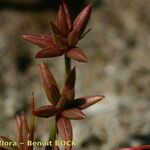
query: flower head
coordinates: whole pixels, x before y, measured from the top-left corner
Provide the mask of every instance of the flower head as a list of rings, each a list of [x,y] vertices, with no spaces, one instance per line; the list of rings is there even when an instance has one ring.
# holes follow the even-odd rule
[[[104,98],[105,97],[100,95],[94,96],[84,97],[75,99],[75,86],[76,72],[75,68],[73,68],[65,82],[65,84],[61,92],[59,90],[56,82],[52,74],[48,68],[49,67],[45,64],[43,62],[40,66],[41,78],[42,83],[46,94],[50,103],[50,105],[39,107],[41,108],[36,108],[34,111],[34,115],[41,117],[47,118],[53,116],[55,116],[59,132],[64,140],[66,141],[68,140],[72,140],[72,129],[70,119],[78,120],[85,119],[85,114],[81,111],[84,109],[90,106]],[[70,150],[70,146],[65,149]]]
[[[29,34],[23,35],[23,38],[28,41],[32,43],[37,45],[43,49],[37,53],[35,57],[38,58],[44,58],[60,56],[64,54],[71,58],[80,62],[86,62],[87,60],[87,58],[84,53],[80,48],[76,46],[79,40],[81,40],[89,30],[88,31],[84,33],[85,29],[90,18],[92,7],[92,5],[90,4],[85,7],[79,14],[74,21],[75,22],[72,22],[68,7],[65,0],[63,0],[62,4],[59,9],[57,15],[55,23],[51,22],[50,23],[52,35],[50,38],[50,36],[42,35],[35,35]]]

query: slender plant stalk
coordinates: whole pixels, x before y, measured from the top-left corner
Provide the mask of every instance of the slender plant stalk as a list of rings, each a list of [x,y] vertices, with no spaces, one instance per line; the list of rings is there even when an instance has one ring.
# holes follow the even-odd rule
[[[49,137],[48,141],[51,141],[52,143],[55,142],[56,139],[58,135],[58,130],[56,124],[56,120],[55,122],[54,120],[53,125],[52,122],[49,124],[52,124],[52,127],[51,125]],[[51,146],[47,146],[46,145],[45,150],[50,150],[53,148]]]
[[[65,80],[67,78],[71,71],[71,59],[65,55],[64,57],[65,59]]]
[[[56,124],[56,121],[55,121],[52,126],[50,132],[50,134],[49,141],[53,141],[51,142],[55,141],[56,137],[57,139],[58,132]]]
[[[67,78],[71,71],[71,59],[65,55],[64,57],[65,61],[65,80]],[[58,134],[57,126],[56,125],[56,120],[55,123],[54,122],[52,129],[51,127],[50,131],[49,142],[50,140],[53,141],[55,140]]]

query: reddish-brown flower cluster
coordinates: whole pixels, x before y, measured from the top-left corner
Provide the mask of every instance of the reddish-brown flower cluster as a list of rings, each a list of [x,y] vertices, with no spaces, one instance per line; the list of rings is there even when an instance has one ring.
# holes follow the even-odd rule
[[[29,146],[27,143],[28,141],[32,141],[33,143],[34,137],[34,118],[33,114],[34,106],[34,94],[32,98],[31,109],[31,113],[29,125],[28,125],[25,113],[23,111],[20,117],[17,116],[16,120],[18,136],[18,142],[17,147],[15,144],[11,144],[15,142],[6,137],[2,136],[0,136],[0,139],[5,142],[10,144],[7,145],[3,144],[4,145],[0,145],[0,150],[33,150],[33,146]]]
[[[89,30],[86,30],[88,31],[84,33],[84,31],[91,15],[92,5],[90,4],[84,8],[74,21],[73,23],[69,12],[68,7],[65,0],[62,3],[62,4],[59,9],[55,23],[51,22],[50,23],[52,33],[52,37],[43,35],[30,35],[32,34],[23,35],[23,38],[30,42],[35,44],[42,48],[44,50],[39,51],[36,55],[35,57],[38,58],[44,58],[60,56],[64,54],[71,58],[81,62],[86,62],[87,60],[87,58],[82,50],[76,46],[76,45],[80,39],[81,39],[86,35]]]
[[[100,95],[85,97],[75,99],[75,79],[76,75],[75,68],[73,68],[69,75],[61,92],[59,90],[56,82],[52,74],[48,68],[48,66],[43,63],[43,64],[40,65],[41,79],[46,94],[51,104],[46,106],[43,106],[34,110],[34,115],[38,116],[39,117],[43,117],[47,118],[48,117],[54,116],[56,117],[56,121],[57,127],[64,141],[72,141],[72,129],[71,124],[69,119],[73,119],[77,120],[84,119],[85,115],[81,110],[86,108],[90,106],[104,98],[105,97]],[[71,150],[71,147],[67,147],[66,150]]]
[[[77,98],[75,98],[75,88],[76,72],[75,68],[71,69],[70,61],[66,61],[65,65],[67,69],[66,70],[67,78],[63,87],[62,91],[60,91],[54,78],[47,65],[43,63],[40,65],[40,69],[41,79],[43,86],[45,92],[50,103],[50,105],[39,107],[41,108],[34,108],[34,98],[33,96],[32,109],[32,117],[29,129],[24,112],[19,119],[17,116],[17,124],[19,136],[19,143],[18,147],[13,147],[13,149],[18,150],[32,150],[33,148],[26,145],[27,140],[33,141],[33,115],[46,118],[54,116],[56,122],[55,131],[50,138],[54,144],[57,134],[57,129],[64,141],[72,141],[73,136],[71,123],[70,119],[80,120],[85,118],[85,115],[82,110],[94,104],[105,97],[100,95]],[[89,30],[84,33],[86,27],[90,17],[92,8],[91,4],[87,5],[76,18],[73,23],[65,0],[63,0],[62,4],[59,9],[56,19],[55,23],[51,22],[50,23],[52,33],[52,37],[43,35],[33,35],[29,34],[27,35],[23,35],[23,38],[30,42],[36,44],[43,49],[36,54],[36,58],[44,58],[60,56],[64,54],[65,56],[65,61],[71,58],[80,62],[86,62],[87,58],[82,50],[76,46],[79,40],[80,40],[87,34]],[[59,150],[59,147],[54,145],[50,146],[46,146],[45,149],[52,150]],[[72,150],[72,146],[65,145],[65,150]],[[0,137],[4,140],[10,140],[4,137]],[[20,143],[26,143],[23,145]]]
[[[85,118],[85,115],[81,110],[86,108],[95,103],[101,100],[101,99],[105,97],[100,95],[96,96],[92,96],[75,99],[75,82],[76,72],[74,67],[71,71],[67,78],[64,86],[61,92],[59,90],[56,82],[52,74],[48,68],[47,64],[41,63],[40,68],[41,78],[45,92],[51,104],[47,106],[43,106],[34,110],[34,115],[47,118],[48,117],[55,116],[58,130],[62,137],[65,141],[72,140],[72,128],[71,124],[70,119],[75,119],[77,120]],[[61,5],[58,12],[55,23],[51,22],[50,23],[52,33],[52,37],[43,35],[33,35],[29,34],[27,35],[23,35],[23,38],[30,42],[35,44],[44,49],[36,54],[35,58],[43,58],[60,56],[64,54],[66,56],[81,62],[86,62],[87,58],[82,50],[76,46],[79,40],[80,40],[87,34],[89,30],[84,33],[86,27],[90,17],[92,8],[91,4],[87,5],[76,18],[73,23],[72,22],[68,7],[65,0],[64,0]],[[72,150],[71,145],[70,147],[66,146],[66,150]]]

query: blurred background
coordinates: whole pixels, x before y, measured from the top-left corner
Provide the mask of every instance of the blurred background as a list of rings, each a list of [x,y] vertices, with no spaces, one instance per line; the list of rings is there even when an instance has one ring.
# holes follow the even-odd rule
[[[77,144],[77,149],[84,150],[116,150],[119,148],[135,146],[139,145],[150,144],[150,51],[150,0],[92,0],[94,7],[93,12],[88,27],[92,27],[92,31],[78,44],[84,51],[89,59],[87,64],[71,61],[77,67],[76,97],[97,94],[104,95],[107,97],[97,104],[84,111],[87,115],[87,119],[83,121],[72,121],[74,132],[74,139]],[[15,117],[23,111],[29,113],[31,95],[32,91],[35,93],[37,107],[48,103],[40,82],[38,65],[42,60],[35,60],[34,55],[40,49],[36,46],[28,43],[21,38],[22,34],[32,33],[45,34],[50,35],[49,21],[54,19],[61,0],[0,0],[0,135],[5,135],[14,140],[16,139],[16,126]],[[61,89],[64,82],[64,57],[57,58],[47,59],[43,60],[48,63]],[[51,119],[41,119],[37,118],[36,136],[36,140],[46,140],[48,136],[49,126]],[[72,14],[72,18],[89,2],[85,0],[67,0]]]

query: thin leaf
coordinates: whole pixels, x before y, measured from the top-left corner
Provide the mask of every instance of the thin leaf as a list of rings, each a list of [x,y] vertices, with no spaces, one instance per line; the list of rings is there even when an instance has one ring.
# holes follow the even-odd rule
[[[27,139],[27,135],[29,134],[29,130],[27,122],[26,117],[24,112],[22,112],[21,117],[22,127],[23,141],[25,142]]]
[[[79,36],[77,37],[80,37],[84,31],[88,22],[90,18],[92,7],[92,5],[90,4],[86,6],[76,18],[73,25],[73,30],[77,31]]]
[[[75,99],[75,101],[79,102],[77,101],[82,102],[80,106],[79,105],[79,109],[84,109],[98,102],[104,98],[104,96],[98,95],[96,96],[83,97],[81,98]]]
[[[91,28],[89,29],[84,33],[82,35],[80,38],[80,40],[84,38],[91,30]]]
[[[59,48],[55,46],[56,47],[49,47],[38,52],[35,56],[37,58],[47,58],[60,56],[64,54],[64,50]]]
[[[34,130],[35,118],[33,112],[34,114],[35,106],[35,100],[34,93],[32,93],[31,106],[30,110],[31,108],[30,122],[30,130],[29,128],[30,132],[30,138],[29,138],[32,142],[34,138]],[[31,145],[31,147],[32,147],[32,146]]]
[[[72,136],[73,138],[72,132],[72,128],[70,120],[66,118],[62,117],[60,118],[58,118],[57,122],[57,126],[60,134],[63,140],[66,141],[72,141]],[[66,148],[65,146],[66,150],[71,150],[72,148],[72,146],[66,146]]]
[[[63,116],[68,118],[71,119],[78,120],[85,119],[86,116],[85,115],[80,109],[76,108],[72,109],[64,110],[63,112]]]
[[[69,29],[66,16],[65,11],[63,5],[61,5],[58,11],[57,18],[57,25],[61,32],[64,36],[67,36],[69,32]]]
[[[66,40],[62,35],[58,27],[52,22],[50,22],[51,29],[53,41],[55,42],[55,44],[63,49],[67,48],[67,41]]]
[[[16,121],[17,125],[18,139],[19,139],[18,142],[19,143],[18,146],[18,150],[22,150],[24,148],[23,144],[20,143],[24,143],[23,138],[23,124],[21,120],[22,119],[17,116]]]
[[[52,22],[50,22],[51,29],[52,37],[52,38],[56,45],[58,45],[58,36],[62,35],[61,34],[61,33],[58,27]]]
[[[57,35],[61,35],[61,31],[59,29],[54,23],[50,21],[51,31],[52,29],[52,34]]]
[[[34,34],[35,35],[31,34],[26,34],[22,36],[24,37],[23,38],[28,41],[32,43],[37,45],[42,48],[52,47],[56,46],[55,45],[51,37],[50,36]]]
[[[80,62],[87,62],[87,58],[82,50],[78,48],[72,48],[74,49],[69,49],[71,50],[67,51],[67,56],[71,58]]]
[[[72,22],[71,18],[68,7],[66,1],[67,0],[63,0],[63,5],[66,16],[67,21],[69,29],[70,30],[72,26]]]
[[[46,94],[49,100],[52,104],[56,105],[60,97],[60,93],[58,88],[57,85],[57,84],[54,78],[47,65],[43,63],[40,65],[41,80]]]
[[[35,110],[34,111],[34,115],[40,117],[48,118],[49,117],[54,116],[57,111],[57,110],[54,106],[48,105],[49,106],[44,106],[40,107]]]
[[[75,30],[74,30],[70,32],[67,38],[69,48],[70,47],[74,47],[78,42],[80,38],[79,37],[79,33]]]
[[[68,39],[68,44],[71,48],[71,46],[75,46],[80,39],[82,34],[83,34],[84,31],[89,20],[91,14],[92,6],[90,3],[88,6],[86,6],[76,18],[73,25],[73,29],[70,33],[67,39]]]

